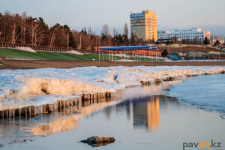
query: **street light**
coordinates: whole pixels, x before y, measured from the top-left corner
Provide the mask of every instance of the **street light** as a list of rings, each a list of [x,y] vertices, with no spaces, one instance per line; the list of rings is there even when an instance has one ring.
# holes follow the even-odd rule
[[[179,42],[180,54],[181,52],[181,39],[179,37],[177,40]]]

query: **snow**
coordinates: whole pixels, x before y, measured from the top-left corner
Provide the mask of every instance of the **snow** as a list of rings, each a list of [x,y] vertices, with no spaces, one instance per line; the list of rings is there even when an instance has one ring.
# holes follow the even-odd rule
[[[127,67],[123,66],[115,67],[100,67],[100,68],[92,66],[93,67],[80,67],[68,69],[59,69],[49,68],[41,69],[19,70],[0,70],[0,110],[15,107],[21,107],[31,105],[38,105],[46,103],[56,103],[58,99],[69,99],[74,96],[78,96],[85,92],[96,93],[115,92],[119,89],[124,89],[127,87],[140,86],[142,85],[140,81],[145,81],[156,82],[157,79],[161,81],[169,77],[173,77],[176,79],[182,79],[188,76],[193,76],[206,74],[217,74],[225,70],[225,66],[206,66],[202,67],[190,66],[165,66],[151,67],[143,66]]]
[[[71,50],[66,53],[69,53],[79,55],[84,55],[84,54],[78,51],[74,50]]]
[[[36,51],[31,48],[27,47],[17,47],[16,50],[20,50],[25,51],[36,53]]]

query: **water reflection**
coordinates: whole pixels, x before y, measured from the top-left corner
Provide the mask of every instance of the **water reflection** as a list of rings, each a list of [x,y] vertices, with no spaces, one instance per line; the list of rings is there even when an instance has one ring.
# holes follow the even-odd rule
[[[156,130],[160,124],[160,99],[165,100],[162,96],[153,95],[152,93],[159,94],[163,87],[169,86],[169,82],[167,83],[161,84],[143,87],[128,88],[125,92],[125,96],[118,98],[118,100],[112,99],[91,100],[87,100],[82,102],[82,110],[80,114],[69,117],[63,120],[57,120],[50,124],[43,126],[39,126],[35,127],[30,130],[34,135],[49,135],[76,129],[79,125],[78,121],[82,118],[86,116],[89,118],[91,117],[93,120],[96,114],[95,112],[99,110],[104,108],[104,114],[107,120],[111,120],[111,116],[115,108],[117,116],[126,111],[126,118],[129,122],[132,118],[133,122],[134,129],[138,129],[142,128],[147,130],[152,131]],[[172,83],[179,83],[182,81],[172,81]],[[120,101],[124,99],[127,100]],[[130,117],[133,115],[133,118]]]
[[[150,129],[151,131],[157,129],[160,123],[160,104],[159,97],[157,96],[152,96],[151,98],[134,101],[133,102],[133,114],[134,120],[133,122],[134,128],[138,128],[143,127],[147,129]]]
[[[83,118],[83,117],[93,113],[103,108],[108,107],[114,105],[115,105],[121,101],[110,101],[110,103],[107,99],[105,102],[101,101],[101,103],[92,103],[92,105],[89,105],[90,104],[88,101],[88,104],[89,106],[84,106],[81,111],[80,114],[69,117],[67,119],[63,120],[57,120],[54,122],[50,124],[43,126],[38,126],[31,129],[30,132],[32,132],[34,136],[35,135],[49,135],[58,133],[68,131],[73,130],[77,128],[79,124],[78,121]]]
[[[118,121],[114,116],[116,112],[117,117],[122,116],[128,123],[132,123],[135,130],[144,129],[149,131],[153,131],[160,127],[160,112],[172,109],[175,105],[177,109],[184,104],[174,101],[168,100],[168,97],[156,96],[151,96],[154,95],[160,94],[163,88],[170,85],[168,84],[172,82],[166,82],[166,83],[144,87],[140,87],[130,88],[126,89],[125,93],[121,94],[121,97],[111,100],[90,100],[82,102],[82,110],[78,110],[76,106],[65,109],[59,112],[55,112],[51,114],[45,115],[39,115],[35,117],[31,118],[22,118],[18,119],[16,118],[6,119],[0,120],[0,141],[7,141],[8,144],[10,140],[14,142],[22,141],[26,138],[32,138],[33,135],[49,135],[77,129],[79,126],[79,120],[85,117],[86,120],[91,119],[95,119],[98,114],[103,114],[105,118],[108,121],[117,123]],[[178,83],[182,81],[174,81],[171,83]],[[101,118],[102,120],[99,120],[100,122],[105,119]],[[121,124],[122,127],[127,125]]]

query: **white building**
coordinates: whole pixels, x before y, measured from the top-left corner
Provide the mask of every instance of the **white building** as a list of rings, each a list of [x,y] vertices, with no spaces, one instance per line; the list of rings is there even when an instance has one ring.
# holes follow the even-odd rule
[[[191,29],[176,29],[168,31],[158,31],[158,37],[159,41],[161,39],[166,40],[164,39],[169,39],[173,37],[177,37],[177,39],[184,40],[192,40],[196,39],[198,42],[202,43],[205,39],[206,36],[210,41],[210,31],[202,31],[202,29],[200,28],[193,28]]]

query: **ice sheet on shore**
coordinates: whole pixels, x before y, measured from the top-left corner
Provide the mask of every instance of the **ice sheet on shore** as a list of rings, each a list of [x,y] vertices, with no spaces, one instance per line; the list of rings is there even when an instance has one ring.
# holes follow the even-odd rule
[[[201,76],[196,78],[186,79],[180,84],[172,84],[170,90],[167,94],[168,96],[177,98],[181,101],[188,104],[193,105],[203,110],[220,113],[221,114],[221,118],[225,119],[225,101],[224,99],[225,95],[224,91],[225,83],[224,79],[225,75],[223,74],[219,74],[221,75],[207,76]]]
[[[10,103],[21,106],[29,103],[26,102],[38,100],[47,103],[47,99],[54,99],[54,95],[78,95],[85,92],[97,93],[112,92],[116,92],[117,89],[123,89],[127,87],[134,86],[141,86],[141,81],[147,81],[154,82],[157,80],[162,80],[168,77],[173,77],[177,79],[185,78],[187,76],[207,74],[214,74],[219,73],[225,70],[225,67],[217,66],[210,67],[208,66],[203,67],[183,66],[166,66],[150,67],[144,66],[128,67],[121,66],[117,67],[85,67],[66,69],[58,69],[48,68],[42,69],[20,70],[0,70],[0,109],[6,109],[9,104]],[[45,95],[46,100],[41,100],[39,96],[42,96]]]

